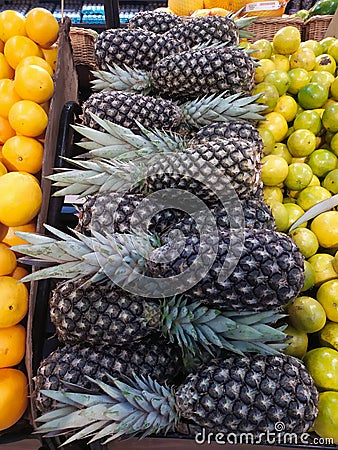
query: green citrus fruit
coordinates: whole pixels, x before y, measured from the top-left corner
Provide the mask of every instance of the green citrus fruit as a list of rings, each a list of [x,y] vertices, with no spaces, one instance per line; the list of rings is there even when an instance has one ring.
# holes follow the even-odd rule
[[[297,204],[291,202],[287,202],[287,204],[284,200],[284,204],[289,214],[289,221],[288,228],[290,228],[293,224],[297,220],[304,214],[304,210]],[[300,225],[300,227],[306,227],[307,223],[308,222],[305,222]]]
[[[260,60],[264,59],[268,59],[271,57],[272,53],[272,45],[270,41],[266,39],[259,39],[251,44],[251,49],[255,51],[254,52],[249,54],[253,57]]]
[[[329,89],[331,85],[334,80],[334,76],[330,73],[326,71],[313,71],[311,75],[311,82],[315,82],[324,86]]]
[[[320,108],[324,105],[328,98],[329,92],[327,88],[322,86],[317,83],[307,83],[309,84],[302,86],[298,92],[297,98],[300,105],[305,109],[313,109]]]
[[[265,76],[270,72],[276,68],[274,62],[269,59],[261,59],[258,63],[256,68],[255,75],[255,82],[258,83],[263,82]]]
[[[309,262],[305,260],[304,263],[304,272],[305,278],[303,288],[302,286],[301,292],[305,292],[314,287],[315,283],[315,272],[312,266]]]
[[[314,133],[309,130],[305,129],[297,129],[288,137],[287,141],[287,145],[288,149],[292,156],[297,157],[301,157],[309,155],[315,150],[316,146],[316,137]]]
[[[299,31],[296,27],[290,26],[286,26],[277,31],[274,36],[272,41],[273,45],[274,52],[279,54],[288,55],[294,53],[298,48],[301,42],[301,36]]]
[[[265,116],[265,120],[260,122],[259,128],[266,128],[270,130],[275,138],[275,142],[281,142],[285,137],[288,131],[288,126],[287,122],[284,117],[279,113],[273,111],[266,114]]]
[[[308,260],[314,269],[315,273],[315,285],[319,285],[327,281],[338,278],[338,273],[334,270],[333,263],[334,258],[332,255],[325,253],[317,253],[308,259]]]
[[[288,89],[290,84],[290,80],[288,75],[287,72],[280,70],[275,69],[267,74],[264,79],[264,82],[271,84],[275,86],[279,94],[279,96],[281,96],[286,93]]]
[[[338,99],[338,77],[336,77],[332,82],[330,86],[330,94],[333,99],[337,101]]]
[[[307,333],[299,330],[290,325],[284,331],[290,338],[284,343],[288,344],[288,347],[284,349],[283,353],[302,359],[307,352],[308,342],[308,338]]]
[[[279,184],[283,182],[286,177],[288,173],[288,165],[284,158],[279,156],[271,155],[267,155],[261,159],[261,178],[264,185],[270,186],[274,186]]]
[[[311,350],[306,353],[303,360],[305,364],[317,387],[322,390],[331,390],[338,391],[338,352],[333,349],[325,347],[320,347]]]
[[[333,444],[338,444],[338,392],[332,391],[327,391],[319,394],[318,413],[313,426],[313,429],[318,436],[325,439],[333,439]]]
[[[280,187],[276,186],[264,186],[263,189],[264,200],[267,205],[269,205],[274,202],[283,202],[283,193]]]
[[[300,228],[296,228],[289,233],[291,237],[297,245],[305,258],[309,258],[315,254],[319,248],[319,244],[318,240],[316,236],[310,229],[302,227],[298,227]]]
[[[270,83],[265,82],[261,82],[254,87],[252,91],[252,95],[260,94],[260,97],[255,101],[268,107],[263,113],[267,113],[273,111],[276,105],[279,98],[279,93],[276,87]]]
[[[326,53],[328,49],[333,42],[335,42],[336,38],[334,37],[326,37],[319,42],[322,47],[323,50],[322,53]]]
[[[287,145],[279,142],[280,143],[275,143],[274,147],[271,153],[273,155],[280,156],[284,158],[288,164],[290,164],[292,159],[292,156],[288,150]]]
[[[328,105],[324,112],[322,118],[322,122],[324,127],[328,130],[334,132],[338,132],[338,103],[334,103],[332,104]]]
[[[316,56],[320,55],[320,54],[324,53],[322,45],[317,41],[315,40],[306,40],[308,41],[301,42],[300,47],[303,48],[305,47],[308,48],[312,49]]]
[[[286,72],[288,72],[290,69],[290,65],[288,56],[283,55],[275,53],[273,54],[272,54],[270,58],[273,63],[275,64],[275,69],[282,70]]]
[[[280,96],[274,109],[274,111],[279,113],[283,115],[287,122],[291,122],[295,117],[297,112],[298,105],[294,98],[289,95],[284,94]]]
[[[316,63],[314,67],[314,70],[321,71],[326,71],[332,73],[330,74],[334,74],[336,70],[336,62],[334,58],[330,55],[325,53],[316,57]]]
[[[311,224],[311,229],[316,235],[318,240],[321,247],[328,248],[338,248],[338,211],[328,211],[320,214],[314,218]]]
[[[269,206],[270,206],[271,211],[274,218],[277,231],[286,231],[288,228],[289,219],[288,212],[283,203],[275,201],[276,202],[271,202]]]
[[[320,116],[316,111],[312,110],[304,110],[296,116],[296,117],[293,124],[295,130],[300,129],[307,129],[309,130],[316,135],[321,131],[322,127],[321,117]]]
[[[298,330],[303,331],[307,333],[313,333],[318,331],[322,329],[326,322],[326,316],[325,311],[321,304],[315,299],[311,297],[307,296],[300,296],[295,299],[288,307],[287,312],[289,316],[289,323],[293,326]]]
[[[336,168],[338,160],[335,154],[329,150],[323,149],[318,149],[311,153],[308,159],[307,163],[310,167],[315,175],[319,177],[324,177],[328,173]]]
[[[335,170],[331,170],[325,177],[322,183],[323,187],[327,189],[329,191],[334,194],[338,194],[338,169],[333,169]]]
[[[337,157],[338,155],[338,133],[335,133],[331,138],[329,144],[330,144],[330,148],[334,153]]]
[[[328,347],[333,348],[338,351],[338,322],[327,322],[323,329],[319,331],[319,340],[321,345],[324,346]]]
[[[309,186],[302,190],[301,190],[297,198],[297,204],[305,211],[306,211],[321,201],[331,197],[331,193],[326,189],[321,186]],[[317,237],[318,239],[318,234]]]
[[[302,68],[308,71],[312,71],[316,64],[316,56],[312,49],[304,47],[300,47],[291,55],[290,60],[290,67],[291,69],[296,68]]]
[[[291,190],[301,190],[308,186],[312,178],[312,173],[313,175],[311,168],[307,164],[303,163],[293,163],[289,165],[288,174],[284,182],[286,187]]]
[[[263,154],[267,155],[271,153],[273,151],[275,144],[275,140],[273,135],[271,131],[267,129],[261,128],[260,127],[259,132],[263,142]]]
[[[290,80],[290,84],[288,90],[289,93],[293,94],[297,94],[301,88],[309,83],[310,83],[310,74],[304,69],[300,68],[297,68],[289,70],[288,75]]]

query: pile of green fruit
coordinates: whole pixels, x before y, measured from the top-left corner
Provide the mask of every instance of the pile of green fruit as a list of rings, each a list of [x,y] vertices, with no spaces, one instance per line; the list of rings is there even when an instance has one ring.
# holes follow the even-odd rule
[[[262,176],[266,204],[270,206],[279,230],[288,233],[294,240],[305,257],[305,282],[300,296],[287,308],[289,325],[287,331],[291,338],[287,353],[303,359],[320,392],[319,413],[314,429],[321,436],[338,438],[338,215],[337,206],[338,182],[338,80],[336,67],[338,60],[338,39],[328,37],[319,42],[312,40],[301,42],[299,31],[294,27],[285,27],[276,33],[272,42],[262,39],[250,44],[254,56],[259,60],[255,79],[256,85],[252,93],[261,93],[260,102],[266,105],[265,120],[260,122],[259,127],[265,146],[262,161]]]

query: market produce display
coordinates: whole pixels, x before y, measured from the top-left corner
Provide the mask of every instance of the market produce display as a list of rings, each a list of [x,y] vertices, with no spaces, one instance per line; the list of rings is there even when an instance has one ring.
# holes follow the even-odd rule
[[[56,60],[56,48],[54,44],[58,35],[58,23],[48,11],[36,7],[25,16],[15,11],[7,10],[0,13],[0,140],[1,148],[0,165],[0,339],[0,430],[6,430],[16,423],[24,414],[28,404],[28,381],[23,361],[26,347],[26,320],[28,309],[29,285],[18,281],[30,272],[17,261],[20,255],[10,250],[11,246],[27,242],[15,235],[16,231],[35,231],[35,221],[41,206],[42,198],[39,177],[42,166],[44,147],[44,134],[47,126],[49,101],[54,91],[53,77]]]

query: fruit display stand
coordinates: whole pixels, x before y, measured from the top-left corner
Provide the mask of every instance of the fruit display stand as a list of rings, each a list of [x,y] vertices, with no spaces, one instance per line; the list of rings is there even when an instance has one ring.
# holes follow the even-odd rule
[[[332,20],[333,15],[325,15],[321,16],[315,16],[306,21],[304,25],[303,40],[314,40],[319,41],[325,37],[328,27]]]
[[[261,39],[272,40],[273,37],[278,30],[286,26],[293,26],[297,28],[303,34],[304,21],[302,19],[295,17],[259,17],[247,28],[253,35],[251,41],[255,41]]]

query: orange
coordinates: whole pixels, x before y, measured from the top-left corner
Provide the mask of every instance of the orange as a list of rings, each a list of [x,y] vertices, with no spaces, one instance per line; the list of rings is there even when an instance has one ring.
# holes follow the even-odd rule
[[[12,272],[13,272],[16,267],[17,263],[15,253],[3,243],[0,243],[0,276],[7,275],[8,275]]]
[[[0,163],[0,176],[5,174],[6,172],[7,174],[7,169],[5,165],[1,162]]]
[[[57,21],[53,15],[49,10],[42,8],[32,8],[27,14],[26,17],[26,32],[29,38],[38,44],[43,47],[48,47],[55,43],[58,37],[59,29],[59,25]]]
[[[11,367],[16,365],[20,363],[24,356],[25,352],[25,348],[26,330],[20,323],[11,327],[4,328],[0,328],[0,368]]]
[[[28,275],[29,273],[29,271],[23,267],[19,266],[17,266],[15,270],[12,272],[11,277],[16,278],[14,279],[19,280],[24,277]]]
[[[0,39],[5,42],[11,37],[20,35],[22,36],[26,36],[25,23],[25,17],[20,13],[16,11],[12,10],[5,10],[0,13]]]
[[[28,291],[24,283],[18,282],[15,278],[8,276],[2,276],[0,279],[0,328],[10,327],[20,322],[26,315],[28,308]]]
[[[30,65],[26,64],[16,69],[14,81],[15,89],[19,96],[23,99],[31,100],[37,103],[43,103],[48,101],[52,97],[54,90],[54,84],[50,75],[47,70],[37,65]]]
[[[6,229],[7,231],[2,240],[2,242],[11,247],[14,246],[23,244],[27,244],[28,242],[23,239],[19,237],[15,234],[17,231],[28,232],[32,232],[32,233],[36,232],[36,226],[35,222],[32,221],[24,225],[19,226],[7,227]]]
[[[204,4],[203,0],[187,0],[183,2],[180,0],[168,0],[168,6],[173,13],[182,16],[187,16],[191,15],[192,12],[198,9],[202,9],[204,8]]]
[[[45,130],[47,126],[48,122],[48,117],[46,113],[42,107],[36,103],[30,100],[22,100],[15,103],[10,109],[8,118],[10,124],[15,131],[19,134],[30,137],[36,137],[42,134]]]
[[[15,90],[14,83],[13,79],[7,79],[5,78],[0,80],[0,116],[6,119],[8,118],[8,113],[12,105],[22,99]]]
[[[15,135],[15,131],[11,126],[8,120],[0,116],[0,141],[2,144],[6,142],[9,138],[14,136]]]
[[[36,178],[32,175],[25,172],[10,172],[0,177],[0,222],[10,227],[28,224],[38,213],[40,209],[42,201],[42,191]]]
[[[8,230],[8,227],[0,223],[0,240],[1,242],[6,235]]]
[[[24,136],[14,136],[5,142],[2,152],[3,158],[3,162],[9,171],[24,171],[33,174],[35,174],[41,170],[42,164],[44,147],[37,139]]]
[[[4,54],[2,53],[0,53],[0,79],[6,78],[13,79],[15,71],[14,70],[9,64]]]
[[[25,36],[19,36],[15,35],[8,39],[6,43],[4,49],[4,54],[10,66],[15,69],[22,59],[28,56],[38,56],[42,57],[43,53],[37,44],[29,38]]]
[[[42,57],[36,56],[27,56],[21,60],[16,69],[17,70],[24,65],[35,65],[39,66],[43,68],[52,76],[53,74],[53,70],[49,63],[44,59]]]
[[[0,430],[4,430],[15,424],[23,415],[28,405],[28,382],[24,373],[19,370],[12,368],[4,368],[0,370]]]
[[[47,48],[41,48],[45,60],[46,60],[53,70],[54,71],[55,71],[57,62],[58,47],[57,44],[53,44],[53,45]]]

